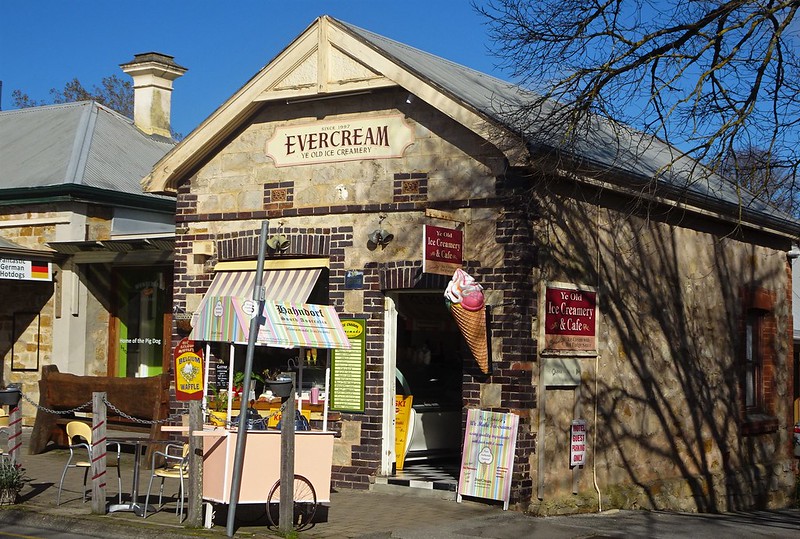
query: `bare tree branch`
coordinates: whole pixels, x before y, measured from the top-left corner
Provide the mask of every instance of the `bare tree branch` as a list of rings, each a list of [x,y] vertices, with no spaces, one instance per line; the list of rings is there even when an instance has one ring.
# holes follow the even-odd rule
[[[515,80],[539,96],[514,114],[517,122],[529,121],[527,132],[539,137],[542,144],[571,145],[594,129],[599,117],[609,118],[667,142],[713,171],[737,175],[731,164],[748,162],[742,172],[745,183],[752,159],[731,159],[733,155],[751,156],[757,149],[767,179],[783,182],[780,188],[761,189],[761,194],[796,193],[800,142],[800,25],[796,18],[800,0],[490,0],[474,7],[486,18],[494,53]],[[788,207],[797,216],[796,201]],[[782,197],[777,206],[786,208]]]

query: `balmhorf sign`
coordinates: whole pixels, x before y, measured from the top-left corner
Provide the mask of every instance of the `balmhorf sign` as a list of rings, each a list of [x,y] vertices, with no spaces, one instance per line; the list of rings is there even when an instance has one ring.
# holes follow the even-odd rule
[[[413,131],[401,115],[384,116],[333,122],[317,122],[299,125],[278,127],[266,146],[266,152],[274,161],[277,167],[355,160],[390,158],[402,156],[405,150],[414,140]]]

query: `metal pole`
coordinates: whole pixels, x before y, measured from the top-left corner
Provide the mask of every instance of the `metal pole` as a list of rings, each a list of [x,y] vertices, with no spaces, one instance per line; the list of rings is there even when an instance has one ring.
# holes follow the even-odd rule
[[[266,248],[266,239],[268,231],[268,221],[263,221],[259,238],[259,250],[257,263],[256,276],[253,289],[253,299],[257,306],[256,312],[251,321],[250,326],[244,374],[243,386],[246,392],[250,389],[252,368],[256,337],[261,323],[264,302],[263,279],[263,270]],[[249,404],[249,394],[242,394],[238,426],[238,433],[234,458],[234,465],[231,486],[231,492],[229,510],[227,520],[227,536],[232,537],[234,533],[235,517],[240,492],[245,445],[247,433],[247,412]]]
[[[281,427],[280,474],[279,531],[286,535],[292,530],[294,522],[294,494],[293,490],[294,484],[295,426],[295,411],[296,385],[295,372],[288,373],[292,382],[291,394],[283,402],[283,409],[280,423]]]

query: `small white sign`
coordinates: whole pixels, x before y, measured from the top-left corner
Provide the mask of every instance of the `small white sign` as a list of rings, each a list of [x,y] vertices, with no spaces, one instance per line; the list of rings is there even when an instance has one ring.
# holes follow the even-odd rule
[[[571,432],[570,453],[570,467],[579,466],[584,466],[586,458],[586,420],[580,419],[572,420]]]
[[[408,146],[414,142],[414,133],[401,114],[385,116],[343,120],[334,122],[317,122],[298,125],[277,127],[272,137],[266,142],[266,154],[273,159],[277,167],[332,162],[401,157]]]
[[[40,281],[52,281],[52,268],[50,262],[39,262],[27,260],[0,258],[0,279],[13,280]]]
[[[581,370],[578,358],[542,358],[542,369],[541,373],[542,383],[545,387],[550,386],[573,387],[579,386],[581,381]]]

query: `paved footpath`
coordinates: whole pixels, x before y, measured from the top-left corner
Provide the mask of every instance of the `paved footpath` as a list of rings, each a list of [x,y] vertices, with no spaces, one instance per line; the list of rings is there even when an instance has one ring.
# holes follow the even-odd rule
[[[389,491],[343,489],[332,492],[330,506],[320,508],[318,522],[311,528],[300,532],[299,537],[330,539],[349,538],[448,539],[477,537],[495,539],[519,539],[534,537],[559,539],[596,538],[658,538],[727,539],[763,537],[800,539],[800,509],[718,515],[682,514],[640,511],[610,511],[599,514],[558,517],[532,517],[483,502],[467,501],[462,503],[431,497],[432,492],[402,487]],[[217,506],[216,525],[210,529],[189,529],[179,522],[172,501],[162,510],[143,519],[131,513],[91,515],[91,503],[83,503],[81,498],[82,472],[69,469],[60,507],[55,505],[57,486],[69,453],[63,449],[52,449],[40,455],[27,455],[27,439],[31,430],[25,427],[23,464],[31,480],[23,491],[20,505],[0,508],[0,532],[14,525],[43,530],[55,530],[87,537],[143,538],[226,537],[225,506]],[[262,508],[241,506],[237,510],[236,537],[275,537],[276,532],[265,525]],[[133,457],[124,453],[122,466],[123,492],[129,492]],[[143,469],[140,492],[144,495],[149,477],[148,470]],[[116,483],[110,480],[109,501],[116,499]]]

